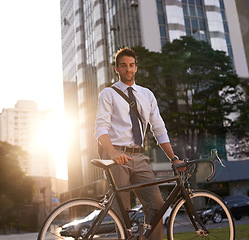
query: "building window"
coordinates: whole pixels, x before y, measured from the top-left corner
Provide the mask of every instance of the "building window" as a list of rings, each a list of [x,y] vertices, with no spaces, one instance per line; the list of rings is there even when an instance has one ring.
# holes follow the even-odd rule
[[[223,0],[219,0],[220,5],[220,9],[222,17],[224,29],[226,42],[228,50],[228,54],[231,58],[232,63],[233,65],[233,59],[232,48],[230,40],[229,31],[228,25],[225,12],[225,8]]]
[[[182,0],[182,6],[184,17],[186,31],[186,35],[188,36],[192,36],[197,40],[202,40],[207,41],[207,26],[205,18],[204,20],[203,8],[201,0]]]
[[[163,47],[168,41],[167,31],[166,26],[165,14],[162,0],[157,0],[156,2],[157,6],[157,10],[158,20],[160,32],[161,47]]]

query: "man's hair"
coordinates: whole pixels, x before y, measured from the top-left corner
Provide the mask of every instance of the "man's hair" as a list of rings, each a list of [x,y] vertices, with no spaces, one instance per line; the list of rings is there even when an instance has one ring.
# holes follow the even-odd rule
[[[134,51],[131,49],[127,47],[125,47],[123,48],[118,50],[115,56],[115,66],[118,67],[119,59],[124,56],[126,56],[133,57],[135,60],[135,64],[137,64],[137,57]]]

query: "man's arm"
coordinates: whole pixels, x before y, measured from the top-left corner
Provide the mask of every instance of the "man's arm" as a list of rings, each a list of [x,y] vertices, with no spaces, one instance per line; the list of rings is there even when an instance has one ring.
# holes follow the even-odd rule
[[[132,158],[123,153],[118,152],[113,146],[111,142],[110,137],[106,134],[102,134],[98,139],[99,143],[100,143],[104,150],[108,155],[113,160],[118,164],[120,165],[124,165],[127,164],[128,161],[133,160]]]
[[[171,146],[170,142],[166,142],[166,143],[159,144],[162,149],[169,159],[171,159],[175,157],[175,155]]]
[[[159,144],[162,149],[169,159],[173,159],[175,156],[174,152],[171,146],[170,142],[166,142],[166,143]],[[179,159],[177,159],[172,163],[175,164],[183,163],[183,161]],[[183,171],[187,168],[180,168],[179,171]]]

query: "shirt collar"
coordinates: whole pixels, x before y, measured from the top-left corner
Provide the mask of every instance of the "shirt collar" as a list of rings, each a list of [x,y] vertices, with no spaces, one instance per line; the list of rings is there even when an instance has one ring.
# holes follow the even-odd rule
[[[122,89],[123,93],[129,86],[130,88],[130,86],[127,85],[120,80],[117,82],[117,84],[121,91]],[[134,81],[134,84],[131,86],[133,89],[133,90],[137,91],[137,86]]]

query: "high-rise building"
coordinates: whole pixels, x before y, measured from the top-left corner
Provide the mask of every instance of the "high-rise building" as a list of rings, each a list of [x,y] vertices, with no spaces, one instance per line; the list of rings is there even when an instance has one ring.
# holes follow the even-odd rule
[[[2,113],[0,113],[0,140],[11,144],[20,146],[21,148],[29,154],[29,158],[24,162],[20,162],[20,165],[23,171],[25,171],[28,175],[33,176],[37,176],[56,177],[55,164],[53,155],[48,151],[37,146],[37,140],[40,128],[43,120],[46,119],[48,112],[39,111],[36,103],[32,101],[26,100],[19,100],[16,104],[14,108],[7,108],[2,110]]]
[[[116,78],[113,69],[114,55],[117,49],[124,46],[132,47],[140,44],[151,51],[161,51],[162,47],[166,42],[178,39],[182,36],[192,36],[196,39],[209,42],[213,49],[225,51],[232,59],[237,74],[241,77],[248,77],[248,67],[241,32],[237,9],[235,0],[87,0],[83,1],[75,0],[61,0],[61,20],[63,67],[63,74],[64,82],[74,82],[77,87],[78,104],[80,137],[80,157],[75,160],[71,158],[67,161],[77,161],[81,168],[83,182],[77,187],[88,185],[102,176],[100,172],[95,171],[90,164],[90,159],[96,157],[97,142],[94,138],[94,122],[96,114],[98,93],[110,82],[114,82]]]
[[[249,67],[249,1],[247,0],[236,0],[236,6],[238,11],[238,15],[239,19],[241,32],[244,45],[248,69]]]

